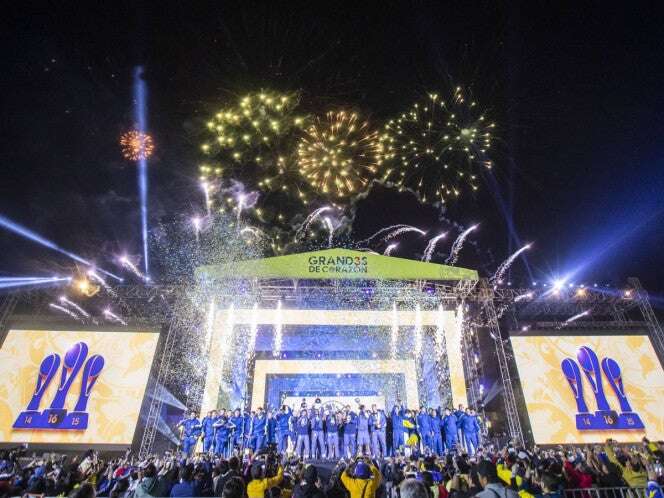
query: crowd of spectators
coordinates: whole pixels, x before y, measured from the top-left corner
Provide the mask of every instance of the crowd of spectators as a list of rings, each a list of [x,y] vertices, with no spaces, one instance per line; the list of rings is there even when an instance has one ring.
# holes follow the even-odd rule
[[[294,455],[279,453],[272,447],[253,455],[250,451],[226,459],[209,453],[190,456],[170,452],[140,460],[128,452],[121,456],[105,460],[96,452],[90,451],[78,456],[66,456],[54,453],[28,456],[25,446],[0,453],[0,496],[71,496],[75,498],[92,498],[96,496],[127,498],[213,496],[227,498],[540,498],[623,498],[634,492],[634,498],[662,498],[664,442],[654,443],[644,439],[643,444],[634,446],[618,445],[609,439],[604,445],[569,447],[527,448],[509,444],[501,448],[482,447],[473,455],[451,451],[444,455],[400,455],[378,459],[360,455],[352,459],[341,459],[331,468],[312,465]]]

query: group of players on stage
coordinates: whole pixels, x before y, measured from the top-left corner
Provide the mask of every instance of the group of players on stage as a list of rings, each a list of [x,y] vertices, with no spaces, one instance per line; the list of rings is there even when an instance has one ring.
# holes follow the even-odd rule
[[[304,399],[298,414],[284,404],[279,411],[265,410],[260,406],[255,412],[242,413],[240,409],[231,410],[211,411],[200,421],[194,411],[176,425],[182,430],[182,451],[191,456],[200,439],[203,451],[228,457],[235,451],[241,451],[248,448],[256,452],[271,444],[276,444],[278,451],[284,453],[290,451],[303,458],[334,459],[362,454],[383,457],[393,455],[405,449],[416,452],[441,455],[447,451],[461,448],[473,455],[480,444],[481,427],[479,418],[472,409],[459,406],[457,410],[427,408],[422,406],[419,411],[407,409],[398,401],[388,416],[385,411],[374,405],[368,410],[360,403],[356,412],[348,405],[341,410],[333,410],[330,406],[323,407],[317,398],[313,407],[308,408]],[[387,432],[389,424],[392,436],[388,445]]]

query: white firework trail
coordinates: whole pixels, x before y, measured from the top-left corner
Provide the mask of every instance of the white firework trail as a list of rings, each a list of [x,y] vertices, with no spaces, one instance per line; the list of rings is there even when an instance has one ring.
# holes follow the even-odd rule
[[[147,281],[146,277],[136,266],[127,256],[122,256],[119,260],[122,266],[127,269],[133,273],[142,280]]]
[[[490,279],[491,282],[498,282],[503,279],[504,275],[513,263],[519,256],[522,253],[530,248],[532,244],[526,244],[514,253],[501,264],[498,268],[496,272]]]
[[[521,294],[515,297],[514,302],[519,302],[526,299],[531,299],[534,297],[534,293],[532,292],[526,292],[528,293]]]
[[[387,246],[383,254],[387,256],[390,256],[393,251],[398,247],[398,243],[392,243]]]
[[[89,270],[87,273],[88,277],[94,281],[100,284],[104,289],[107,292],[112,296],[117,296],[116,292],[109,286],[105,279],[104,279],[93,270]]]
[[[372,235],[368,238],[357,242],[357,245],[368,243],[378,236],[390,231],[403,227],[411,226],[406,224],[396,224],[391,226],[385,227],[379,230]]]
[[[245,201],[245,195],[241,193],[238,197],[237,210],[237,221],[238,227],[239,227],[241,219],[241,214],[245,206],[244,207]]]
[[[64,295],[59,298],[59,300],[64,306],[68,306],[85,317],[90,319],[90,314],[77,304],[74,302],[70,300],[65,296]]]
[[[380,242],[386,242],[396,237],[405,233],[416,232],[422,235],[426,235],[426,232],[418,228],[408,225],[404,226],[394,230],[386,235]]]
[[[77,320],[82,321],[82,318],[78,315],[70,310],[62,306],[58,305],[54,303],[50,303],[49,306],[50,307],[61,312],[66,314]]]
[[[281,355],[282,341],[283,324],[282,303],[280,299],[277,304],[276,313],[276,318],[274,327],[275,329],[273,351],[273,356],[278,357]]]
[[[565,320],[562,325],[557,328],[561,328],[566,326],[583,317],[590,315],[590,310],[586,310],[584,311],[579,313]]]
[[[257,238],[258,239],[266,237],[266,234],[261,230],[255,227],[247,226],[240,230],[240,234],[242,235],[249,234]]]
[[[331,248],[333,243],[333,237],[335,229],[332,222],[329,217],[325,217],[324,219],[324,223],[328,231],[328,248]]]
[[[416,358],[419,358],[421,354],[422,348],[423,339],[422,334],[423,336],[422,320],[420,304],[417,302],[415,309],[415,315],[414,338],[415,338],[414,351]]]
[[[399,334],[399,328],[398,315],[396,305],[396,303],[393,303],[392,315],[391,334],[391,357],[393,360],[397,360],[397,345]]]
[[[426,262],[430,261],[432,257],[438,242],[443,239],[447,236],[447,232],[443,232],[429,240],[429,241],[425,249],[424,254],[422,260]]]
[[[322,214],[333,209],[333,206],[325,206],[315,210],[309,214],[302,224],[300,228],[299,227],[294,236],[294,239],[296,242],[303,233],[306,237],[306,232],[314,221]]]
[[[453,265],[457,262],[461,250],[466,239],[471,232],[478,228],[479,224],[475,224],[464,231],[457,237],[453,244],[448,257],[445,262],[446,264]]]
[[[107,308],[103,310],[103,314],[105,318],[109,321],[113,322],[118,323],[125,326],[127,325],[127,322],[120,317],[114,313],[108,308]]]

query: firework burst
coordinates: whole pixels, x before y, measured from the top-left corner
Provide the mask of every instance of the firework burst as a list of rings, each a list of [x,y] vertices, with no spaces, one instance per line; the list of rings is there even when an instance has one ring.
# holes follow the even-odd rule
[[[152,137],[148,134],[136,130],[132,130],[123,134],[120,139],[120,144],[123,156],[126,160],[135,161],[144,160],[150,157],[154,151],[154,143]]]
[[[341,111],[329,111],[323,119],[319,119],[308,128],[297,149],[300,172],[315,190],[323,195],[339,201],[361,192],[381,172],[383,161],[383,146],[376,131],[370,130],[368,123],[361,121],[356,113]]]
[[[475,102],[466,97],[461,87],[457,87],[448,100],[437,94],[430,94],[424,101],[415,103],[410,110],[385,124],[385,132],[381,137],[387,159],[396,166],[390,172],[390,178],[401,188],[409,188],[418,193],[423,202],[442,203],[457,197],[468,187],[473,191],[478,189],[478,167],[491,168],[493,163],[488,159],[488,151],[491,145],[494,125],[488,121]]]

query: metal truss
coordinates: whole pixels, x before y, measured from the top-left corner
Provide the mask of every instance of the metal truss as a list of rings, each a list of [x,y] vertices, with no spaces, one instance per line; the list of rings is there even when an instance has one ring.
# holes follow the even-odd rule
[[[643,288],[638,278],[633,277],[628,279],[635,295],[635,302],[639,309],[644,319],[648,330],[653,341],[654,346],[658,349],[660,358],[664,358],[664,332],[655,315],[649,300],[647,292]]]
[[[493,290],[485,280],[481,283],[481,294],[482,298],[481,305],[487,320],[487,325],[495,346],[503,389],[503,393],[505,408],[505,414],[510,437],[520,444],[524,442],[523,432],[520,421],[514,388],[512,381],[504,343],[499,326],[499,322],[495,307]]]

